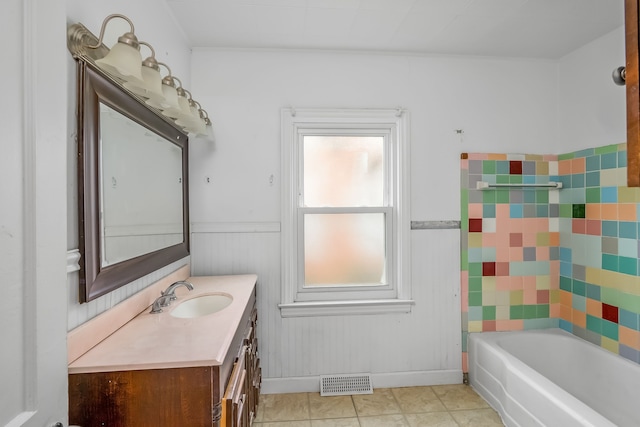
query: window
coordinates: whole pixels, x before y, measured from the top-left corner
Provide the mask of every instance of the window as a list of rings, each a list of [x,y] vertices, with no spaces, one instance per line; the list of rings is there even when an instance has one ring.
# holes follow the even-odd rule
[[[281,312],[284,317],[337,314],[410,311],[409,262],[409,159],[407,135],[408,123],[407,112],[399,110],[303,110],[283,109],[282,114],[282,142],[283,200],[282,233],[283,285]]]

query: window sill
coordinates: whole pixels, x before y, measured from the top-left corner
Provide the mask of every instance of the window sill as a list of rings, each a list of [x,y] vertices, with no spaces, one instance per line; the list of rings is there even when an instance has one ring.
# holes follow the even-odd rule
[[[378,314],[395,313],[407,313],[411,312],[411,307],[416,303],[412,300],[385,299],[385,300],[330,301],[322,301],[304,302],[288,303],[278,304],[281,311],[281,316],[285,318],[292,317],[300,317],[323,316],[346,315]]]

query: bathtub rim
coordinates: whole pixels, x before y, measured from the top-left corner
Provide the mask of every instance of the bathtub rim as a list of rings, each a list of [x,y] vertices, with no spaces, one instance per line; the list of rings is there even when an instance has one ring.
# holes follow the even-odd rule
[[[539,372],[516,357],[497,342],[511,335],[533,334],[546,335],[554,335],[588,344],[597,350],[619,358],[629,363],[633,362],[579,337],[561,328],[548,328],[518,331],[493,331],[468,333],[468,339],[469,383],[500,415],[505,425],[516,427],[532,424],[528,423],[521,424],[523,413],[540,426],[545,426],[540,417],[525,407],[509,393],[505,387],[505,376],[510,375],[521,381],[529,383],[528,378],[533,376],[539,383],[533,384],[535,391],[544,399],[557,407],[577,422],[576,426],[609,427],[617,427],[613,422],[581,400],[570,393]],[[480,345],[500,360],[503,370],[499,373],[504,378],[496,378],[496,373],[490,372],[476,362],[476,350]],[[481,369],[493,379],[499,385],[502,396],[497,396],[484,385],[477,383],[475,369]],[[511,405],[517,405],[520,415],[513,411],[509,410]]]

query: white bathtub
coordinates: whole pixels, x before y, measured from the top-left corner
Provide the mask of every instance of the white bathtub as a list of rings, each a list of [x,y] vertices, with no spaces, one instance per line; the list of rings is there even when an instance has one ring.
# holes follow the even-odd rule
[[[612,427],[640,427],[640,365],[623,358],[560,329],[526,331],[470,333],[468,347],[470,385],[499,412],[506,426],[528,426],[565,427],[577,426]]]

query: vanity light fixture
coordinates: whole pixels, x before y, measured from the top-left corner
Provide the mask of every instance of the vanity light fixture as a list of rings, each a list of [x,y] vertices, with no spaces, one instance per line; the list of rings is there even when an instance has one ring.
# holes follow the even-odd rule
[[[172,108],[179,109],[176,87],[171,70],[165,63],[159,62],[158,65],[164,66],[168,71],[168,75],[161,79],[161,85],[162,99],[151,98],[144,102],[149,105],[160,110],[164,110]]]
[[[179,98],[183,112],[177,119],[175,122],[189,132],[196,134],[204,131],[205,126],[204,123],[200,117],[196,103],[193,99],[191,93],[185,89],[181,90],[188,96],[188,100],[185,95],[184,99],[181,97]],[[186,106],[185,103],[185,98],[186,100]]]
[[[200,104],[196,101],[190,98],[189,102],[193,120],[195,124],[194,131],[195,135],[206,135],[206,128],[207,126],[204,120],[201,116],[200,112],[201,108]]]
[[[179,106],[176,88],[175,82],[173,77],[170,75],[164,77],[162,81],[162,91],[165,98],[165,103],[162,104],[161,110],[172,109],[179,110],[180,106]]]
[[[69,25],[67,33],[67,42],[68,48],[74,58],[88,65],[147,105],[156,114],[175,125],[196,136],[205,136],[212,134],[210,121],[208,115],[192,97],[190,92],[184,89],[181,80],[172,75],[171,69],[164,63],[157,61],[154,48],[147,42],[139,41],[135,33],[133,22],[127,17],[121,14],[112,14],[105,17],[98,38],[80,23]],[[119,37],[117,42],[110,50],[103,43],[107,23],[115,18],[121,18],[129,24],[130,30]],[[152,54],[143,61],[140,52],[140,45],[148,47]],[[162,77],[159,69],[162,64],[168,71],[168,75]]]
[[[174,76],[171,76],[171,79],[178,82],[180,86],[176,86],[174,81],[171,85],[167,84],[166,86],[175,88],[173,91],[167,88],[167,92],[171,93],[171,96],[173,102],[173,94],[174,90],[176,93],[175,103],[174,103],[168,108],[163,109],[162,114],[173,119],[178,119],[184,114],[188,114],[188,101],[185,93],[182,87],[182,83],[180,79]],[[187,106],[186,111],[184,106],[185,102]]]
[[[204,122],[205,126],[205,132],[202,134],[197,134],[195,138],[204,139],[202,140],[213,142],[214,138],[211,119],[210,120],[207,112],[203,109],[199,109],[200,116]]]
[[[190,108],[189,99],[187,96],[187,91],[183,88],[181,83],[181,86],[177,88],[178,100],[180,107],[180,115],[176,118],[184,120],[189,121],[191,117],[191,113]]]
[[[135,80],[139,82],[143,80],[141,68],[142,58],[140,52],[139,42],[134,32],[134,26],[131,20],[125,16],[120,14],[111,14],[103,21],[97,45],[85,46],[88,48],[94,49],[100,47],[102,43],[107,23],[114,18],[121,18],[128,22],[132,30],[125,33],[118,38],[118,42],[112,47],[107,55],[100,59],[96,60],[96,64],[102,69],[111,74],[119,77],[127,81]]]
[[[148,99],[152,99],[160,103],[165,100],[162,90],[162,78],[160,74],[160,69],[159,64],[155,57],[155,52],[152,46],[146,42],[140,40],[139,44],[148,47],[151,51],[151,56],[142,61],[141,68],[142,81],[128,81],[123,84],[123,86],[132,92]]]
[[[200,115],[201,117],[204,121],[206,126],[212,126],[212,123],[206,111],[202,109],[200,109]]]

